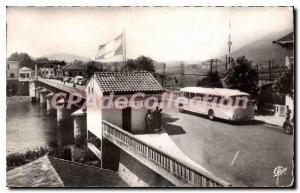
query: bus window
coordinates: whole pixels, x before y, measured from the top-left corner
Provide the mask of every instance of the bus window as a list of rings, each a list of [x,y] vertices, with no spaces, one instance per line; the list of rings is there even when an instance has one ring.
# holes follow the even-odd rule
[[[188,92],[184,92],[184,96],[185,98],[189,98],[189,93]]]
[[[199,93],[196,93],[196,100],[201,101],[203,100],[203,94]]]
[[[208,95],[207,102],[212,102],[213,98],[213,96],[212,95]]]
[[[190,93],[190,95],[189,99],[193,99],[196,95],[195,93]]]

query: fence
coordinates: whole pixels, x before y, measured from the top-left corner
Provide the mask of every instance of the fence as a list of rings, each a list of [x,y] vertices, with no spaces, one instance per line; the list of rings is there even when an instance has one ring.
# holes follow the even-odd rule
[[[120,141],[128,146],[132,148],[140,154],[152,161],[175,176],[175,177],[180,178],[186,182],[194,186],[207,187],[226,187],[230,186],[230,184],[214,176],[205,175],[201,173],[198,169],[191,165],[187,163],[183,163],[183,161],[177,160],[167,153],[160,150],[140,140],[133,135],[111,124],[106,121],[103,121],[102,126],[103,132],[103,136],[108,139],[113,138],[112,142],[114,143],[114,139]]]

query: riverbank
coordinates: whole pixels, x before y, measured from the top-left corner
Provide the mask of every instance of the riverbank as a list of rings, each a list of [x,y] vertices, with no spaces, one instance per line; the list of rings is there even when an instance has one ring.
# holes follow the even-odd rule
[[[30,96],[9,96],[11,97],[6,97],[6,104],[11,104],[20,103],[27,102],[31,100]]]

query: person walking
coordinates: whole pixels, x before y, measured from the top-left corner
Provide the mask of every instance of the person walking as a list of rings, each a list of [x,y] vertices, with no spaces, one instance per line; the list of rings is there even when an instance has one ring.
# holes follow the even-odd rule
[[[159,131],[163,130],[161,129],[162,121],[162,112],[161,114],[162,110],[163,109],[159,109],[158,116],[158,127]]]
[[[160,130],[159,125],[160,116],[160,112],[158,107],[156,107],[156,109],[153,113],[153,119],[154,131],[156,131]]]
[[[286,111],[286,121],[290,121],[291,111],[289,108],[288,104],[286,107],[287,108]]]

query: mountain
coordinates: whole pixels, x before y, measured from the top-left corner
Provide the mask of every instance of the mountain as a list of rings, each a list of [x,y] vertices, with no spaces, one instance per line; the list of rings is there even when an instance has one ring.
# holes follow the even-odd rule
[[[55,60],[59,60],[63,61],[62,60],[66,62],[73,62],[75,60],[88,61],[91,59],[85,56],[81,56],[73,54],[63,53],[54,53],[52,54],[47,55],[43,56],[49,58],[47,59]]]
[[[245,56],[255,64],[265,65],[267,64],[269,60],[274,61],[275,66],[276,65],[281,65],[285,63],[285,57],[288,53],[286,49],[283,48],[276,44],[273,44],[273,40],[274,41],[286,35],[291,32],[284,31],[286,32],[282,32],[274,34],[274,33],[253,42],[237,50],[232,52],[231,57],[236,58],[240,56]],[[224,61],[224,57],[219,58],[223,61]]]

